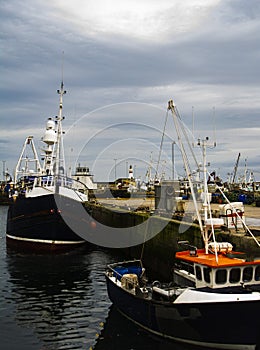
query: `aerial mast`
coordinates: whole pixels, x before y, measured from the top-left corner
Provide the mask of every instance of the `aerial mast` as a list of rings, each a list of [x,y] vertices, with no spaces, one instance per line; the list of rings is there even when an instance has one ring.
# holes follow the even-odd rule
[[[56,160],[55,175],[63,175],[65,170],[64,167],[64,159],[63,142],[62,137],[63,133],[62,126],[62,120],[65,118],[62,116],[63,102],[63,95],[66,94],[66,90],[64,90],[64,88],[63,79],[61,82],[61,88],[57,90],[57,92],[60,96],[59,105],[59,112],[57,117],[56,115],[57,131],[57,140],[56,155]]]

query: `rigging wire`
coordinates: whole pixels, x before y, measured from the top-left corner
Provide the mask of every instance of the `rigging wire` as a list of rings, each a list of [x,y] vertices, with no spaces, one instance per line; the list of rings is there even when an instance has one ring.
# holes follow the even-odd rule
[[[149,225],[149,220],[150,219],[146,220],[145,230],[144,239],[142,246],[140,257],[141,262],[142,261],[144,252],[145,242],[146,244],[146,239],[148,231]]]
[[[162,150],[164,138],[165,134],[166,126],[168,118],[168,111],[167,109],[165,120],[163,132],[162,136],[161,141],[159,152],[158,160],[156,168],[155,178],[156,180],[158,176],[158,172],[161,156]]]
[[[259,247],[260,247],[260,243],[259,242],[251,231],[249,227],[246,225],[245,220],[241,217],[239,215],[235,209],[235,208],[229,200],[221,188],[221,187],[216,184],[217,189],[219,190],[224,198],[227,202],[232,208],[234,211],[236,215],[240,219],[247,231],[251,236]],[[212,175],[208,172],[209,177],[213,179]]]
[[[200,228],[202,235],[204,234],[204,231],[202,222],[197,203],[194,189],[192,179],[192,174],[190,170],[190,165],[188,159],[188,157],[183,144],[181,137],[180,124],[182,124],[180,119],[179,114],[176,113],[176,106],[174,105],[172,100],[171,99],[168,103],[168,110],[171,110],[175,127],[176,130],[183,161],[188,179],[193,200],[194,205]]]
[[[180,121],[179,125],[180,125],[182,132],[183,135],[187,143],[189,150],[191,153],[193,159],[197,167],[198,168],[199,168],[199,164],[196,157],[189,139],[185,126],[183,122],[176,106],[175,107],[176,113],[178,118]],[[192,136],[194,136],[193,134]]]

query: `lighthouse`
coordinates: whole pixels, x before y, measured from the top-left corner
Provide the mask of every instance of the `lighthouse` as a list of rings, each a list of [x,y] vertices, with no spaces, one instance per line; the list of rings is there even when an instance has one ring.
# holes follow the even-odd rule
[[[128,178],[130,179],[134,179],[133,173],[133,169],[131,164],[129,167],[129,172],[128,170],[129,174]]]

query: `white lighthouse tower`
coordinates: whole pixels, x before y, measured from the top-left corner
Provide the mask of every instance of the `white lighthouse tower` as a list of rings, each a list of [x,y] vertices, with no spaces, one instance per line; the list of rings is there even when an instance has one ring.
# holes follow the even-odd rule
[[[132,165],[129,166],[129,172],[128,170],[129,173],[128,178],[130,179],[134,179],[133,170]]]

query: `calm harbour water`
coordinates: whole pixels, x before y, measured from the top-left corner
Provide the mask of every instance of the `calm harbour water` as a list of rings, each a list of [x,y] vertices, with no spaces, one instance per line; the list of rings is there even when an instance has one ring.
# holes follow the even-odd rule
[[[112,307],[107,294],[104,275],[105,265],[119,258],[112,253],[103,249],[92,249],[85,247],[78,248],[66,253],[36,253],[13,250],[6,246],[5,232],[8,207],[0,206],[0,349],[5,350],[59,350],[63,349],[98,350],[191,350],[191,348],[155,337],[150,335],[123,317]]]

